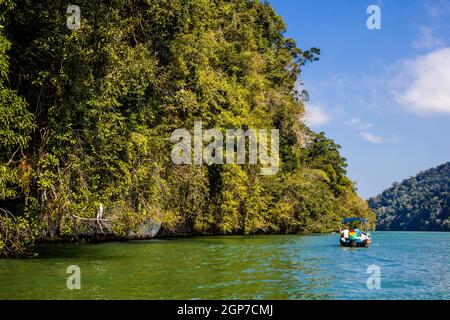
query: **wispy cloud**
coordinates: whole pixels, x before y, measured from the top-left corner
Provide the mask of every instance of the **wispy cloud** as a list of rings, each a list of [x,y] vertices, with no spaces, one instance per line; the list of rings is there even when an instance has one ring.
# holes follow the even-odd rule
[[[351,119],[345,122],[345,125],[354,129],[358,132],[359,136],[366,141],[374,144],[395,143],[399,141],[398,137],[394,135],[388,138],[383,137],[370,132],[370,130],[373,126],[371,123],[365,122],[359,118],[353,116]]]
[[[406,109],[419,114],[446,113],[450,113],[450,48],[442,48],[434,51],[428,54],[420,56],[414,59],[405,60],[402,65],[401,70],[402,82],[406,83],[405,88],[400,92],[394,92],[396,101],[406,108]]]
[[[358,133],[362,138],[368,142],[375,144],[380,144],[395,143],[399,142],[399,138],[395,135],[386,138],[378,135],[376,135],[366,131],[362,131]]]
[[[448,14],[450,13],[450,0],[429,0],[425,1],[425,9],[429,16],[434,17],[439,17],[443,15]]]
[[[360,132],[360,136],[365,140],[371,143],[378,144],[384,143],[384,139],[380,136],[375,135],[368,132]]]
[[[363,122],[362,120],[356,117],[352,117],[351,119],[345,122],[346,125],[350,127],[354,128],[358,130],[367,130],[372,127],[372,124],[370,123]]]
[[[329,92],[331,91],[335,94],[340,97],[345,97],[345,90],[347,85],[344,81],[343,78],[336,74],[332,74],[327,78],[319,81],[309,82],[305,85],[302,83],[297,83],[297,89],[306,89],[313,98],[320,96],[325,92]]]
[[[303,119],[308,126],[315,127],[321,126],[326,124],[330,122],[330,117],[329,113],[327,113],[323,106],[322,106],[318,104],[309,104],[309,102],[306,106],[306,110],[305,115]]]
[[[433,30],[430,28],[425,26],[421,26],[419,29],[419,33],[418,37],[414,42],[413,40],[412,46],[417,49],[432,49],[438,47],[445,45],[444,44],[443,40],[437,37],[433,34]]]

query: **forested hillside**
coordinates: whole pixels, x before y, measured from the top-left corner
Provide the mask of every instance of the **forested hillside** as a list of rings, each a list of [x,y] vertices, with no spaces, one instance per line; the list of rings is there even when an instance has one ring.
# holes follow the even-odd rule
[[[121,236],[147,219],[161,222],[164,232],[198,234],[323,232],[334,230],[342,217],[351,214],[372,218],[372,213],[365,202],[357,196],[353,183],[346,176],[346,161],[339,153],[340,146],[320,133],[314,133],[300,120],[304,113],[303,94],[294,90],[303,66],[319,59],[319,49],[300,50],[293,40],[284,37],[285,25],[269,4],[247,0],[178,0],[136,1],[119,0],[103,1],[81,0],[76,3],[81,9],[81,29],[71,30],[66,26],[68,2],[59,0],[1,0],[0,60],[0,252],[9,255],[25,253],[36,239],[52,240],[75,235],[80,218],[95,217],[100,203],[103,207],[105,216],[113,222],[114,232]],[[261,176],[257,165],[175,165],[171,160],[171,133],[178,128],[193,128],[195,120],[201,120],[204,127],[280,129],[280,169],[277,175]]]
[[[450,162],[420,173],[414,177],[407,179],[400,183],[396,183],[390,188],[386,190],[376,197],[369,199],[369,205],[377,213],[377,228],[380,230],[398,230],[421,231],[450,231]]]

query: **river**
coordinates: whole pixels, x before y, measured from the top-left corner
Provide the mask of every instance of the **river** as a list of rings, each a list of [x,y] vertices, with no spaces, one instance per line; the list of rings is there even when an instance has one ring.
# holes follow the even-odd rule
[[[0,299],[450,299],[450,233],[418,232],[373,232],[374,242],[370,248],[343,248],[338,246],[338,235],[283,235],[261,236],[191,237],[93,244],[55,244],[39,246],[39,256],[29,259],[0,259]],[[67,269],[71,265],[80,266],[80,289],[69,290],[66,284],[68,276]]]

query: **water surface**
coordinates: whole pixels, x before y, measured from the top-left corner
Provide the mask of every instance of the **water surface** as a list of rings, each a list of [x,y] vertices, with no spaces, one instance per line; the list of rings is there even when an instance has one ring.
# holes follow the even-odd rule
[[[450,299],[450,233],[392,232],[374,232],[374,245],[369,248],[340,248],[337,235],[240,236],[220,237],[202,237],[76,245],[72,244],[42,246],[38,257],[30,259],[0,260],[0,299],[7,299]],[[68,265],[78,265],[81,270],[81,290],[67,290],[66,281],[69,276],[66,272]],[[381,273],[381,289],[368,290],[367,283],[368,276],[367,268],[372,265],[379,265]]]

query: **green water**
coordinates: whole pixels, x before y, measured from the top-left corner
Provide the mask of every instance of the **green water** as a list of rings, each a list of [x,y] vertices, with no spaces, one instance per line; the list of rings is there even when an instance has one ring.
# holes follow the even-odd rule
[[[342,248],[337,245],[337,235],[288,236],[244,236],[188,238],[81,245],[48,245],[40,248],[41,254],[34,259],[0,260],[0,298],[5,299],[450,299],[450,233],[375,232],[374,243],[370,248]],[[66,285],[68,275],[66,271],[69,265],[78,265],[81,270],[81,290],[69,290]],[[371,265],[380,266],[380,289],[367,289],[367,268]]]

